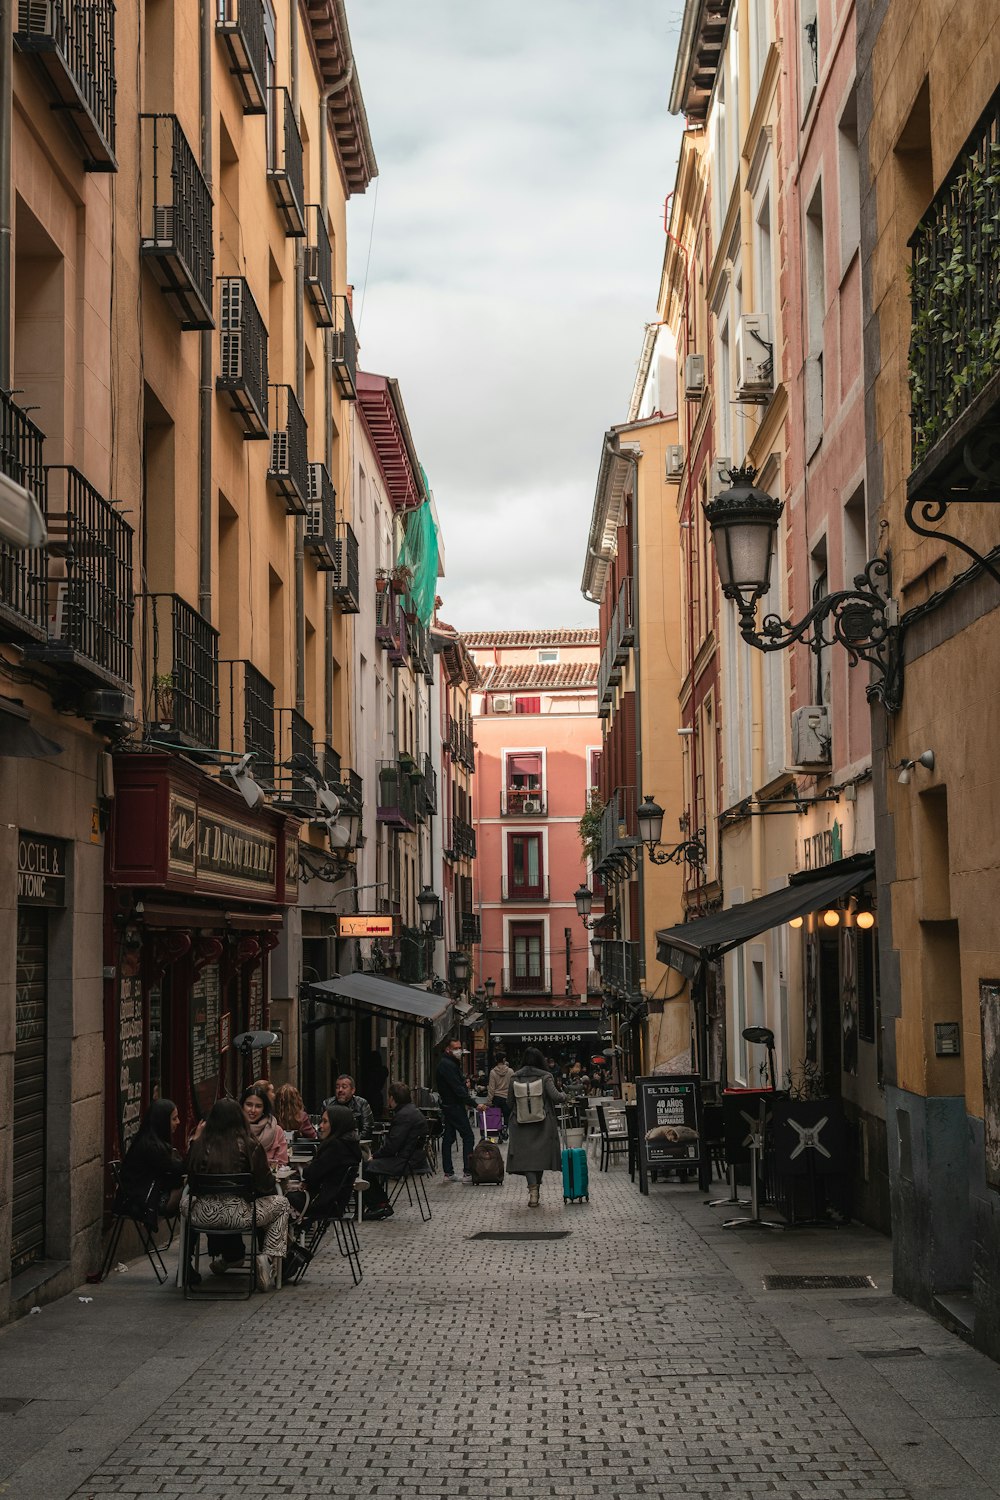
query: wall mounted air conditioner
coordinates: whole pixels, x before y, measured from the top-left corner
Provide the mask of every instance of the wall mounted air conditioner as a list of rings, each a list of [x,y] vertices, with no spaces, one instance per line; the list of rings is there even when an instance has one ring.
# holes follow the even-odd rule
[[[732,484],[730,471],[733,466],[731,458],[727,456],[714,458],[712,465],[709,484],[710,496],[713,499],[724,490],[729,489]]]
[[[766,314],[742,315],[737,325],[735,345],[736,399],[754,399],[771,393],[773,389],[773,349],[770,332],[770,320]]]
[[[705,357],[701,354],[689,354],[685,360],[685,400],[700,400],[704,393],[706,384],[705,367]]]
[[[684,464],[684,445],[667,445],[665,457],[665,477],[668,481],[679,480],[683,474]]]
[[[509,713],[513,712],[514,703],[512,697],[498,695],[493,697],[492,701],[492,705],[494,712],[501,713]]]
[[[526,813],[541,813],[542,807],[540,799],[529,799],[525,798],[523,805],[523,811]]]
[[[831,748],[832,738],[829,709],[824,705],[806,705],[794,711],[791,720],[792,743],[791,748],[793,764],[804,769],[829,767],[831,760]]]

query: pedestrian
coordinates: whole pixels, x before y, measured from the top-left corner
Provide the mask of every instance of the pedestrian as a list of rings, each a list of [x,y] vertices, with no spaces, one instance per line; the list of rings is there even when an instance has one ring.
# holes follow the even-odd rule
[[[490,1072],[487,1087],[486,1108],[497,1107],[501,1110],[503,1117],[503,1134],[506,1135],[510,1108],[510,1081],[513,1076],[513,1072],[503,1052],[497,1052],[494,1065]]]
[[[506,1167],[507,1172],[525,1176],[528,1187],[528,1203],[532,1208],[539,1205],[542,1176],[545,1170],[561,1172],[562,1164],[559,1122],[556,1110],[564,1101],[564,1095],[557,1090],[551,1074],[546,1068],[544,1055],[535,1047],[524,1051],[521,1068],[513,1074],[511,1082],[512,1107],[509,1119],[510,1138]],[[519,1101],[519,1084],[538,1084],[542,1087],[530,1091],[531,1096],[524,1108]],[[538,1114],[538,1119],[528,1120],[529,1113]]]
[[[255,1084],[244,1091],[240,1102],[251,1137],[264,1149],[268,1164],[272,1169],[288,1165],[289,1153],[286,1137],[274,1114],[270,1099],[266,1091]]]
[[[179,1126],[179,1112],[172,1100],[161,1098],[151,1104],[121,1164],[119,1194],[121,1202],[137,1212],[154,1230],[157,1226],[157,1217],[175,1218],[178,1212],[184,1180],[183,1161],[172,1140],[173,1133]]]
[[[467,1111],[475,1107],[475,1102],[469,1092],[461,1065],[461,1059],[465,1052],[459,1040],[455,1039],[446,1044],[438,1063],[435,1080],[441,1102],[444,1130],[441,1149],[444,1180],[449,1183],[456,1181],[452,1158],[452,1149],[457,1137],[461,1137],[463,1149],[463,1183],[472,1184],[470,1164],[474,1143],[474,1137]]]
[[[354,1115],[359,1139],[363,1141],[371,1141],[373,1137],[374,1117],[372,1108],[367,1099],[356,1092],[355,1080],[351,1075],[341,1074],[336,1079],[334,1097],[324,1101],[324,1110],[336,1106],[349,1108]]]
[[[363,1216],[364,1220],[381,1220],[393,1215],[384,1184],[384,1178],[401,1175],[411,1163],[419,1142],[427,1137],[428,1123],[426,1118],[413,1103],[409,1086],[396,1082],[389,1086],[388,1099],[392,1120],[384,1142],[378,1153],[363,1166],[363,1175],[369,1184]],[[422,1161],[415,1164],[418,1172],[425,1167]]]

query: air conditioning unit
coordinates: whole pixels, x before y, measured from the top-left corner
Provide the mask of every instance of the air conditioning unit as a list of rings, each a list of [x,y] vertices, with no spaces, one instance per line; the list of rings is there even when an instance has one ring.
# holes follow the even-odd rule
[[[240,277],[224,277],[220,284],[220,378],[227,383],[235,383],[243,379],[242,359],[243,351],[243,283]]]
[[[501,713],[513,713],[514,703],[513,697],[499,695],[493,697],[492,704],[494,712]]]
[[[683,473],[684,465],[684,446],[678,444],[667,446],[665,457],[665,477],[668,481],[680,479]]]
[[[807,705],[794,711],[791,720],[792,741],[791,750],[793,764],[804,769],[828,767],[831,763],[831,747],[832,739],[829,709],[824,705]]]
[[[106,688],[87,691],[83,694],[80,705],[81,716],[91,721],[121,722],[130,716],[132,709],[131,694],[115,689]]]
[[[703,354],[689,354],[685,360],[685,400],[700,400],[706,389],[705,358]]]
[[[736,398],[755,398],[769,394],[773,389],[773,348],[770,335],[770,321],[767,315],[742,315],[737,326],[735,344]]]
[[[541,800],[536,798],[532,799],[526,798],[523,803],[523,811],[526,813],[540,813],[542,810]]]
[[[19,0],[17,32],[22,36],[55,37],[56,31],[52,0]]]
[[[710,491],[710,498],[713,499],[723,491],[730,488],[732,484],[730,473],[732,466],[732,461],[729,456],[715,458],[712,463],[709,487]]]
[[[304,276],[306,281],[318,282],[320,278],[319,251],[318,246],[307,246],[304,250],[303,260],[304,264]]]

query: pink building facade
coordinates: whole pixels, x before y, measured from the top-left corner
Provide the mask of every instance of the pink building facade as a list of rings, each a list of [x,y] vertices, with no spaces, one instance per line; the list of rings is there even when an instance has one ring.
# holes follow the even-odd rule
[[[477,766],[475,779],[476,897],[483,935],[476,984],[495,981],[489,1019],[491,1051],[502,1049],[515,1061],[525,1047],[535,1045],[562,1065],[577,1059],[586,1064],[605,1047],[599,978],[594,967],[590,932],[576,913],[575,893],[580,884],[592,885],[593,877],[581,845],[579,825],[598,780],[602,736],[597,709],[598,631],[576,630],[466,632],[463,639],[478,668],[481,684],[471,697]],[[601,889],[597,886],[592,918],[602,914]]]

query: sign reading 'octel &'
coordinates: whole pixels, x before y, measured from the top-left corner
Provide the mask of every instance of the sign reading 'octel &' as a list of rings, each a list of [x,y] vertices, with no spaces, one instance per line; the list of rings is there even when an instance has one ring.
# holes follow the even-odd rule
[[[66,861],[64,841],[32,833],[20,831],[18,841],[17,897],[20,904],[51,907],[65,906],[65,881]]]

